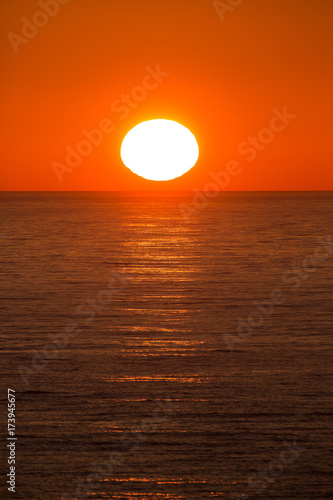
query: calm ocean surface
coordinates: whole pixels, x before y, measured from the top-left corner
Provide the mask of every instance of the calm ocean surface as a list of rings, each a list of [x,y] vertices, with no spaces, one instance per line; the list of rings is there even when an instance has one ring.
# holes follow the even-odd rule
[[[7,462],[6,441],[1,441],[6,457],[1,463],[3,497],[30,500],[61,500],[88,498],[100,500],[196,500],[217,498],[234,499],[332,499],[332,406],[333,244],[333,193],[222,193],[184,221],[179,204],[192,205],[193,193],[0,193],[1,219],[0,235],[2,316],[1,400],[6,405],[8,387],[16,391],[16,494],[6,491]]]

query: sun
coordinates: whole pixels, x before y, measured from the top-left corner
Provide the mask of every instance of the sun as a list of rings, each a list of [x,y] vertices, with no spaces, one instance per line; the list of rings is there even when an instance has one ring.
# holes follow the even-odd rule
[[[192,168],[197,162],[199,155],[199,148],[195,137],[187,128],[175,121],[163,119],[155,119],[140,123],[128,132],[123,141],[121,147],[121,157],[124,164],[134,173],[146,179],[156,181],[166,181],[174,179],[181,176]]]

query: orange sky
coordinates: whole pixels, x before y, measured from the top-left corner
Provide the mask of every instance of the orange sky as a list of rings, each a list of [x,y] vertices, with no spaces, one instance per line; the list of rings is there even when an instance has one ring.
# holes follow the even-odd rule
[[[211,180],[209,172],[219,173],[232,159],[239,163],[242,172],[232,177],[226,190],[333,190],[333,158],[331,116],[332,88],[332,26],[333,4],[327,0],[308,1],[304,0],[225,0],[234,5],[220,18],[212,1],[202,0],[39,0],[2,0],[0,8],[2,72],[1,86],[2,108],[1,190],[185,190],[200,189]],[[131,128],[140,122],[154,118],[173,119],[188,127],[198,139],[201,157],[195,167],[181,178],[167,182],[147,181],[133,174],[122,164],[119,153],[122,139]],[[105,132],[94,139],[101,144],[91,146],[91,152],[73,169],[66,163],[66,147],[74,148],[86,138],[82,131],[95,129],[102,123]],[[273,119],[275,109],[282,113],[284,106],[293,117],[288,125]],[[259,151],[245,152],[250,147],[247,143],[259,135],[267,143],[257,142]],[[58,178],[53,167],[55,161],[63,164],[67,170]],[[159,67],[163,75],[159,77],[147,76]],[[27,19],[41,27],[25,26]],[[41,14],[43,1],[45,9],[54,15]],[[273,125],[275,132],[261,131]],[[145,82],[146,90],[138,88]]]

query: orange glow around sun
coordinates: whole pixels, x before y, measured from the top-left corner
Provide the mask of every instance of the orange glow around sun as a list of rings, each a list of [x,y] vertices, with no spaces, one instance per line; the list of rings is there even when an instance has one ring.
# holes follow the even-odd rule
[[[15,2],[3,1],[0,6],[3,78],[1,82],[2,106],[1,190],[145,190],[185,190],[200,189],[231,162],[237,162],[241,173],[233,178],[225,190],[329,190],[333,188],[333,151],[331,147],[331,117],[328,108],[331,97],[333,69],[330,63],[332,50],[331,24],[333,4],[322,0],[316,9],[311,2],[282,0],[278,2],[245,1],[222,15],[213,2],[186,0],[179,2],[80,2],[57,0],[56,13],[51,15],[36,2],[21,0]],[[157,137],[153,129],[146,138],[150,146],[144,151],[144,137],[132,146],[120,152],[124,139],[137,125],[162,119],[184,125],[195,137],[200,153],[184,138],[178,156],[174,154],[175,139]],[[296,117],[287,123],[273,117],[283,112]],[[156,162],[154,168],[148,165],[147,160]],[[164,147],[170,139],[170,149]]]

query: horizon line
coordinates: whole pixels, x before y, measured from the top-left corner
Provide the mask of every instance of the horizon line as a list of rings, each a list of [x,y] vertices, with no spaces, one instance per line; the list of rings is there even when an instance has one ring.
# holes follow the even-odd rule
[[[193,193],[193,189],[197,188],[193,188],[190,190],[0,190],[0,193]],[[326,189],[304,190],[295,190],[292,189],[288,190],[220,190],[215,192],[222,193],[285,193],[289,192],[296,193],[307,193],[324,192],[328,193],[333,192],[333,189],[328,190]]]

